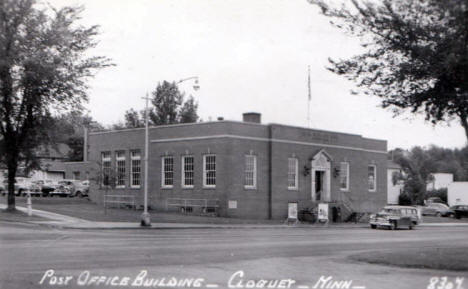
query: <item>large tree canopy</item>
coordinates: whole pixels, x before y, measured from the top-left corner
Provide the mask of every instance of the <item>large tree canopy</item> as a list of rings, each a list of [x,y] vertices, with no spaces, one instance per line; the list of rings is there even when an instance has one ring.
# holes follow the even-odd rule
[[[356,82],[359,89],[365,93],[381,97],[383,108],[391,108],[397,114],[408,108],[412,113],[424,113],[427,120],[434,123],[459,119],[468,139],[468,0],[380,0],[376,1],[354,0],[348,1],[340,7],[329,5],[330,1],[322,0],[308,0],[321,8],[323,14],[333,19],[331,23],[349,34],[360,38],[365,51],[349,59],[330,60],[330,70]]]
[[[88,50],[96,45],[94,39],[97,34],[97,26],[87,27],[78,24],[81,8],[66,7],[58,10],[39,6],[34,0],[2,0],[0,4],[0,118],[1,152],[8,169],[8,209],[14,209],[15,205],[13,192],[16,172],[19,162],[34,160],[34,149],[50,139],[47,131],[54,116],[66,111],[81,110],[83,102],[87,101],[87,79],[92,76],[97,69],[110,65],[108,58],[89,55]]]

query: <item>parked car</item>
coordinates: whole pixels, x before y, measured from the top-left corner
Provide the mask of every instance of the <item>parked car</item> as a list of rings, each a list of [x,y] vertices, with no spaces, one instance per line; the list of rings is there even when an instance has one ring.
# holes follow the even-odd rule
[[[442,216],[449,216],[453,215],[453,211],[446,205],[441,203],[432,203],[425,206],[422,209],[422,214],[425,215],[431,215],[439,217]]]
[[[31,179],[23,177],[16,177],[15,180],[14,191],[16,196],[25,196],[29,193],[32,195],[40,196],[41,192],[40,191],[40,187],[32,182]],[[8,181],[9,180],[5,179],[2,186],[3,187],[2,194],[5,195],[7,194]]]
[[[68,196],[69,197],[73,196],[74,192],[74,187],[73,180],[60,180],[59,182],[58,180],[58,184],[57,188],[52,191],[49,192],[49,195],[53,197],[54,196],[60,196],[64,197]]]
[[[81,197],[87,197],[89,194],[89,181],[87,180],[83,181],[76,181],[74,184],[75,188],[74,192],[74,196]]]
[[[403,226],[407,226],[410,230],[419,223],[419,219],[418,212],[417,208],[409,206],[385,206],[381,211],[376,214],[371,215],[369,223],[371,228],[375,229],[378,227],[386,227],[394,230]]]
[[[463,217],[468,217],[468,205],[455,205],[450,208],[453,212],[455,218],[459,219]]]
[[[41,187],[42,196],[44,197],[48,196],[50,192],[55,190],[59,185],[58,186],[58,182],[51,180],[48,179],[44,180],[38,180],[34,182]]]

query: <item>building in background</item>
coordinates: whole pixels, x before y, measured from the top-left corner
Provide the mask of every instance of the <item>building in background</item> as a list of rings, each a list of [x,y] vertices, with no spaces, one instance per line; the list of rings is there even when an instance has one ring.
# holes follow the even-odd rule
[[[453,182],[448,186],[447,195],[447,201],[449,206],[460,205],[468,205],[468,182]]]
[[[450,184],[454,182],[453,174],[447,173],[432,173],[430,178],[431,178],[427,185],[427,190],[435,190],[444,189],[448,188]]]
[[[403,180],[399,180],[395,177],[402,174],[402,170],[401,166],[397,164],[393,161],[389,160],[387,163],[387,204],[398,204],[399,202],[399,196],[403,191],[404,186],[404,182]]]
[[[149,204],[155,210],[181,210],[186,212],[205,211],[216,211],[220,216],[229,217],[265,219],[271,218],[280,219],[287,217],[289,203],[297,203],[299,209],[315,209],[319,203],[328,203],[331,219],[342,220],[356,213],[374,212],[387,203],[387,141],[370,139],[357,135],[296,127],[277,124],[261,124],[261,115],[257,113],[245,113],[243,122],[222,120],[213,122],[168,125],[151,127],[149,131]],[[143,203],[144,129],[137,128],[114,131],[90,132],[87,141],[87,161],[67,164],[66,177],[71,178],[73,173],[87,174],[91,182],[90,196],[93,201],[101,203],[105,194],[134,196],[138,205]]]

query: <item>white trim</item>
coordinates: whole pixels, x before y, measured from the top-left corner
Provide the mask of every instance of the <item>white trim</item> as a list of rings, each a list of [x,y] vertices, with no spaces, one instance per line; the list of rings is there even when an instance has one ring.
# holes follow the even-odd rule
[[[374,189],[370,189],[368,186],[368,191],[371,192],[376,192],[377,190],[377,166],[374,164],[368,164],[368,170],[370,166],[371,167],[375,168],[374,169]],[[369,176],[369,171],[368,173],[368,178]]]
[[[288,164],[287,162],[288,167],[287,178],[288,186],[288,190],[295,191],[296,191],[299,189],[298,178],[298,172],[299,174],[298,166],[298,162],[299,164],[298,158],[294,157],[290,157],[292,158],[288,158]],[[294,160],[295,164],[295,186],[291,187],[290,185],[289,187],[289,177],[290,161],[293,160]]]
[[[215,158],[215,184],[216,182],[216,170],[217,172],[216,163],[216,154],[206,154],[204,155],[203,156],[203,188],[214,188],[216,187],[216,183],[215,185],[210,185],[206,184],[207,179],[206,176],[206,158],[209,156],[214,156]]]
[[[161,187],[166,189],[169,188],[173,188],[174,184],[174,158],[172,155],[168,155],[166,156],[162,156],[161,159]],[[165,183],[166,179],[165,172],[165,163],[164,163],[166,159],[172,159],[172,185],[166,185]]]
[[[141,150],[137,149],[135,150],[131,150],[129,151],[130,157],[130,182],[129,187],[132,188],[136,188],[136,189],[141,187]],[[133,185],[134,177],[133,178],[134,173],[133,168],[134,170],[133,163],[134,160],[138,160],[140,161],[139,165],[139,169],[140,171],[138,172],[140,176],[139,177],[139,185]],[[139,153],[138,156],[133,156],[132,154],[137,152]]]
[[[255,155],[249,154],[251,155],[245,155],[244,161],[245,159],[244,166],[245,164],[244,171],[244,188],[246,189],[253,190],[257,189],[257,156]],[[247,167],[247,159],[249,158],[252,157],[253,159],[253,185],[246,185],[245,183],[246,179]]]
[[[271,140],[267,138],[254,137],[226,134],[220,134],[222,135],[201,136],[195,137],[177,138],[159,139],[149,141],[152,143],[161,143],[183,141],[201,140],[222,138],[241,139],[249,140],[264,141],[268,142]],[[375,153],[387,154],[387,151],[365,149],[361,148],[352,147],[346,146],[325,144],[321,143],[315,143],[309,142],[295,141],[280,139],[271,139],[272,142],[291,144],[305,145],[310,146],[314,146],[344,149],[360,151]]]
[[[115,151],[115,160],[116,180],[116,189],[121,189],[126,187],[126,183],[127,177],[126,179],[127,174],[126,169],[126,152],[123,150],[117,150],[119,151]],[[118,185],[119,179],[119,162],[121,162],[122,160],[124,165],[123,168],[124,172],[123,179],[123,185]],[[123,153],[120,155],[119,157],[119,153]]]
[[[194,188],[194,184],[190,185],[186,185],[185,182],[185,158],[191,157],[193,162],[192,161],[192,165],[194,168],[192,171],[193,176],[192,179],[193,183],[195,183],[195,159],[193,155],[183,155],[181,158],[181,187],[187,189],[189,189]]]
[[[339,181],[340,191],[349,191],[350,187],[350,179],[349,181],[350,173],[350,166],[349,162],[340,162],[340,177],[339,175],[340,180]],[[346,168],[347,173],[346,178],[346,188],[342,188],[341,185],[341,166],[342,164],[346,164],[347,166],[347,170]]]

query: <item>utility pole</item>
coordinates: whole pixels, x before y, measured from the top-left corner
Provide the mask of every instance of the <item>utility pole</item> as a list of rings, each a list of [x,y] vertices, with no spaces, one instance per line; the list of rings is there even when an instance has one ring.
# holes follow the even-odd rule
[[[141,226],[146,227],[151,226],[150,215],[148,212],[148,170],[149,148],[149,138],[148,115],[148,106],[149,98],[148,93],[145,98],[146,102],[145,109],[145,145],[144,168],[144,212],[142,213],[141,220]]]

